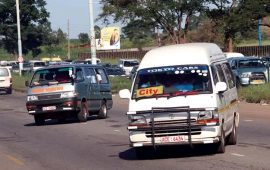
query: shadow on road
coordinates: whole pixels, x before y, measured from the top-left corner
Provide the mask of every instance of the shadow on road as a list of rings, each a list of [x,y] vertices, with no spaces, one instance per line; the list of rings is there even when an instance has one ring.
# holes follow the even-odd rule
[[[125,151],[119,153],[119,157],[122,159],[127,160],[142,160],[161,159],[179,158],[194,157],[198,157],[207,155],[211,155],[215,154],[215,152],[212,145],[197,145],[192,148],[189,146],[168,146],[158,147],[156,150],[152,149],[150,151],[146,152],[143,158],[137,158],[135,149],[133,148],[131,148]]]
[[[27,127],[38,126],[47,126],[56,125],[69,124],[82,123],[76,118],[69,118],[65,120],[49,119],[46,120],[44,125],[39,125],[35,124],[35,122],[30,123],[23,125]],[[88,117],[87,121],[95,120],[98,119],[97,116],[92,116]]]

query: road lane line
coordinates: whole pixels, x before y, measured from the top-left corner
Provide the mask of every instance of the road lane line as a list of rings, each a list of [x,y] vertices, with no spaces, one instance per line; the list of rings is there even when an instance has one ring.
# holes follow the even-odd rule
[[[252,122],[254,120],[246,119],[248,120],[243,120],[246,122]]]
[[[231,153],[231,155],[241,157],[246,156],[244,155],[238,154],[236,153]]]
[[[16,163],[16,164],[21,166],[24,165],[23,161],[20,160],[10,155],[6,155],[7,158],[12,161]]]

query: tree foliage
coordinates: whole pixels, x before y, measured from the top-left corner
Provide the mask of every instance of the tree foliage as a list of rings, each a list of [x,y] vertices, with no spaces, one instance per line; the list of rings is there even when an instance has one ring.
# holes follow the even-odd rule
[[[80,33],[78,36],[81,43],[86,44],[84,43],[89,43],[90,39],[89,40],[89,35],[86,33]]]
[[[188,31],[190,18],[203,10],[203,4],[205,0],[141,0],[100,0],[103,5],[103,12],[98,16],[107,24],[112,16],[115,22],[121,22],[127,26],[124,27],[125,33],[136,31],[141,31],[141,29],[134,25],[137,24],[144,25],[143,28],[144,32],[147,28],[149,32],[153,31],[157,27],[162,30],[165,35],[166,33],[173,43],[181,43],[183,39],[185,42],[186,35]],[[128,34],[128,36],[136,36],[134,37],[128,37],[138,39],[137,34]],[[128,28],[130,30],[127,32]]]
[[[31,51],[33,56],[37,56],[41,51],[39,47],[43,44],[48,34],[51,30],[49,21],[48,20],[49,14],[45,8],[46,2],[43,0],[19,0],[20,12],[21,37],[22,43],[22,53],[26,54]],[[18,41],[16,11],[16,0],[1,0],[0,7],[0,29],[1,43],[4,48],[10,53],[16,54],[18,49]]]

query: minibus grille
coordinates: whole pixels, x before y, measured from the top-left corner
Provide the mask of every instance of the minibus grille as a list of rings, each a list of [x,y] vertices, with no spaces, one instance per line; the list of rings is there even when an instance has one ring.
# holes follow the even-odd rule
[[[60,98],[61,94],[54,94],[50,95],[46,95],[38,96],[38,100],[45,100],[58,99]]]

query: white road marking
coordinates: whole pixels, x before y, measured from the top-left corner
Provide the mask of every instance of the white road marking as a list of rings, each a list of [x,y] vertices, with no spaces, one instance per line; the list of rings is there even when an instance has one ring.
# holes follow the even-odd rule
[[[120,132],[120,130],[113,130],[116,132]]]
[[[243,120],[246,122],[252,122],[254,120],[246,119],[248,120]]]
[[[246,156],[244,155],[238,154],[236,153],[231,153],[231,155],[241,157]]]

